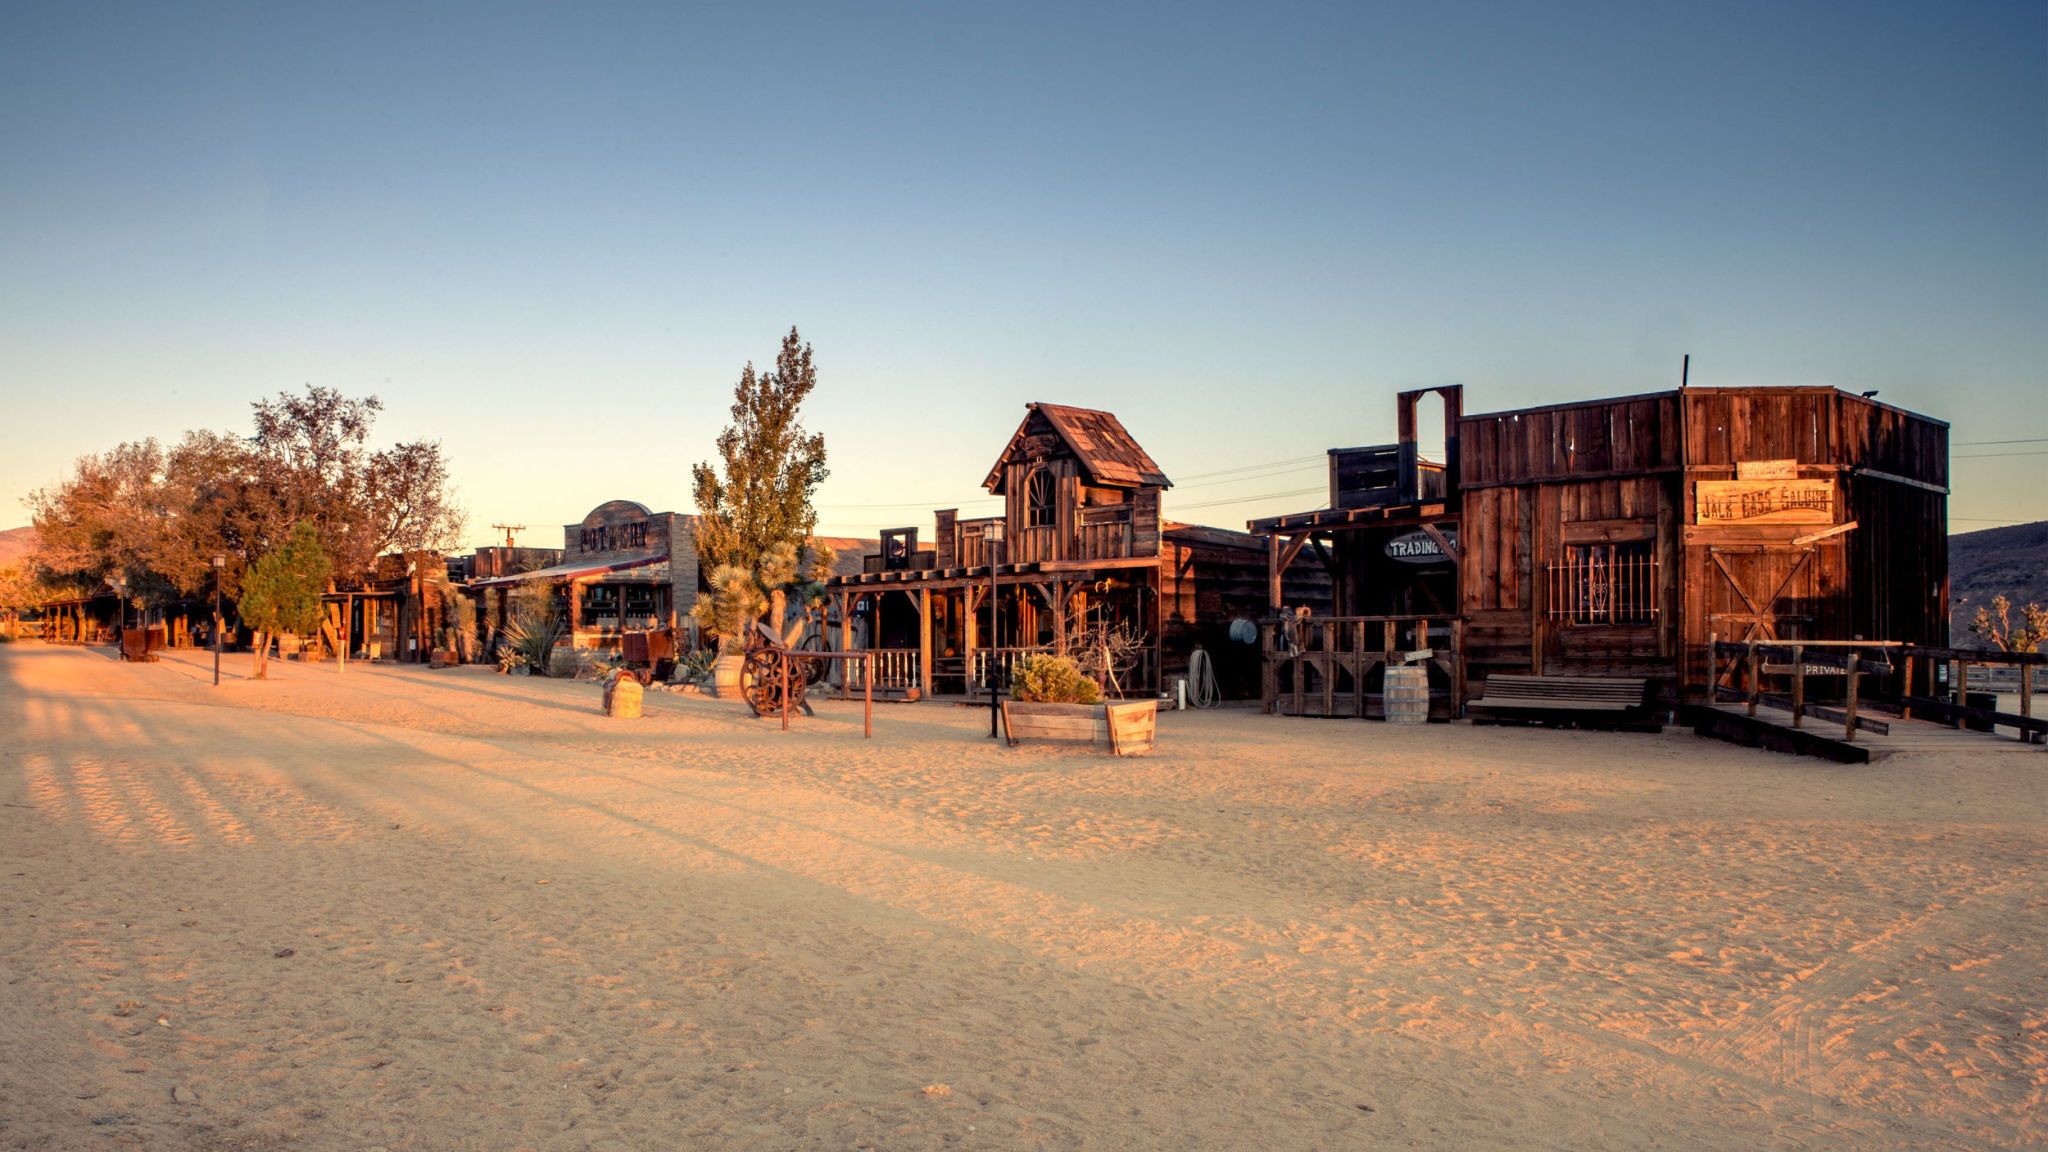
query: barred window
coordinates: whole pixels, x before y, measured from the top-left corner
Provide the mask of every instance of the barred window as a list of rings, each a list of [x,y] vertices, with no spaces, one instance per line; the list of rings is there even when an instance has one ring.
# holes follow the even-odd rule
[[[1566,546],[1564,563],[1550,565],[1550,617],[1563,623],[1578,625],[1639,625],[1655,622],[1659,568],[1650,539],[1624,542]]]

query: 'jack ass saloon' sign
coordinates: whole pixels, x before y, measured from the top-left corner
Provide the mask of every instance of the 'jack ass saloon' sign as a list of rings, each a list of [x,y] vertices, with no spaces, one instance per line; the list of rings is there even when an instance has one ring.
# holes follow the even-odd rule
[[[1769,524],[1826,525],[1836,522],[1837,481],[1833,478],[1806,479],[1790,478],[1711,480],[1697,481],[1695,491],[1695,523],[1727,525]]]

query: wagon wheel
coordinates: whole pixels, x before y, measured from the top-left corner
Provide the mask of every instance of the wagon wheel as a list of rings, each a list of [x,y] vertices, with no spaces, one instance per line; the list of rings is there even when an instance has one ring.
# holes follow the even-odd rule
[[[792,680],[800,679],[805,687],[814,686],[824,681],[830,669],[828,661],[807,659],[800,661],[797,667],[803,670],[800,678],[794,675],[796,669],[792,670]],[[823,639],[819,633],[812,633],[801,642],[798,648],[800,652],[823,652]]]
[[[755,649],[747,654],[742,672],[742,697],[756,716],[779,714],[781,710],[781,668],[784,657],[778,650],[763,647]]]

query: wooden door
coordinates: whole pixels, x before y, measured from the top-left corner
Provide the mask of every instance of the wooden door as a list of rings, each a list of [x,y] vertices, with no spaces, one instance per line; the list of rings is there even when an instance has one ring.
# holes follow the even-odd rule
[[[1702,579],[1707,583],[1708,631],[1723,642],[1792,640],[1808,636],[1818,607],[1819,568],[1813,548],[1737,548],[1709,547]]]

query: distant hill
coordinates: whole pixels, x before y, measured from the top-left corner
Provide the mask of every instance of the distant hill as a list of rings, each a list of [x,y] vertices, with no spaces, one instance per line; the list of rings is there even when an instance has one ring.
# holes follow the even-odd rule
[[[1954,535],[1949,538],[1951,642],[1959,646],[1976,647],[1983,643],[1968,630],[1979,605],[1987,606],[1995,595],[2004,593],[2016,608],[2030,601],[2048,606],[2048,520]]]
[[[22,562],[34,548],[36,543],[36,536],[34,528],[30,526],[24,526],[0,531],[0,567],[6,567]]]

